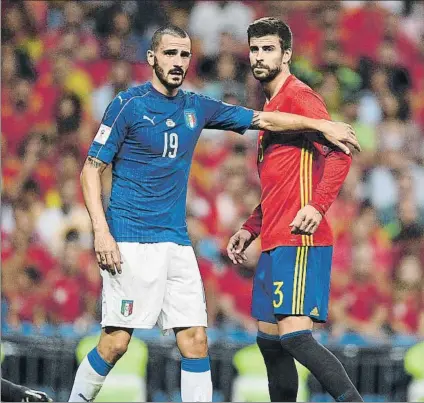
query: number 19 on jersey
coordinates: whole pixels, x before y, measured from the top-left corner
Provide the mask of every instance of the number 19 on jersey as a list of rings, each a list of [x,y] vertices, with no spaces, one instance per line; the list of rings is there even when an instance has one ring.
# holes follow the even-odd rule
[[[169,135],[166,131],[164,134],[164,148],[162,156],[163,157],[175,158],[177,153],[178,147],[178,135],[175,133],[169,133]]]

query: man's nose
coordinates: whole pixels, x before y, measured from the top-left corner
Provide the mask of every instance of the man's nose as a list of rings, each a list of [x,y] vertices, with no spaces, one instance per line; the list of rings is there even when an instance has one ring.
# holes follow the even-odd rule
[[[179,67],[180,69],[183,65],[183,60],[181,56],[179,55],[177,55],[174,60],[174,67]]]

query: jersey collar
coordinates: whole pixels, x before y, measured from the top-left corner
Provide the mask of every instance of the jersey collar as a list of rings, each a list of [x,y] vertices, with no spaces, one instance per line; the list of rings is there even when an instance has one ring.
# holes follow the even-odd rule
[[[180,88],[175,96],[171,97],[165,95],[156,90],[150,81],[147,82],[147,87],[148,89],[153,95],[163,99],[172,100],[178,99],[179,98],[183,96],[183,92]]]

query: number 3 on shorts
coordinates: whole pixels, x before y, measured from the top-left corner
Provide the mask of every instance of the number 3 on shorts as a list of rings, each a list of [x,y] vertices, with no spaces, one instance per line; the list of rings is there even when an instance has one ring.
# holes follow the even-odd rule
[[[283,285],[283,282],[281,281],[277,281],[273,282],[275,289],[274,293],[278,298],[277,302],[274,298],[273,303],[274,308],[277,308],[281,306],[283,302],[283,293],[281,289]]]

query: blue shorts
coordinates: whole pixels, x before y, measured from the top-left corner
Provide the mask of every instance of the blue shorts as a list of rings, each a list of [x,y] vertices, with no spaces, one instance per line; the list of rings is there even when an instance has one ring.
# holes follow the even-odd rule
[[[269,251],[263,252],[260,257],[254,279],[252,303],[252,316],[261,321],[272,323],[276,323],[275,315],[302,316],[309,316],[314,322],[323,322],[327,321],[330,286],[330,279],[332,256],[332,246],[315,247],[311,246],[282,246]]]

